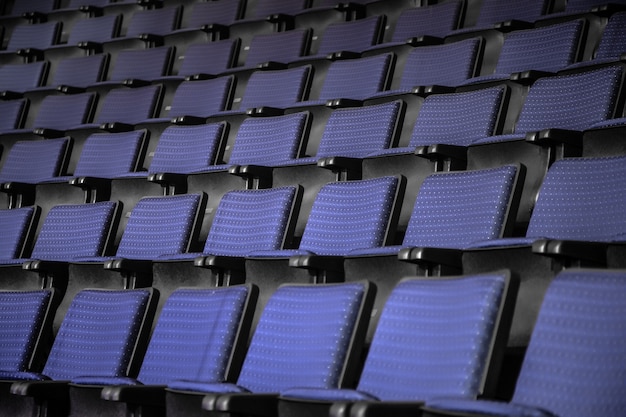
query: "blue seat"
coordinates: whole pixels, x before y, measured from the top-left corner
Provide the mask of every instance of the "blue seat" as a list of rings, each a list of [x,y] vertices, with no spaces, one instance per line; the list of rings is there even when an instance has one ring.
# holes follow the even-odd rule
[[[103,52],[103,44],[119,37],[122,19],[122,15],[114,14],[104,14],[106,15],[79,19],[74,23],[68,36],[67,42],[50,46],[44,52],[44,56],[51,61],[77,56],[91,55]]]
[[[410,39],[424,37],[444,38],[451,31],[458,28],[462,9],[462,2],[458,1],[452,1],[423,7],[405,8],[397,19],[390,42],[386,45],[403,43]]]
[[[295,29],[289,31],[255,35],[246,49],[247,53],[240,52],[238,62],[238,67],[234,68],[233,71],[239,71],[243,69],[251,69],[259,67],[274,69],[279,69],[286,68],[287,64],[300,58],[308,54],[312,35],[311,31],[306,29]]]
[[[354,377],[354,361],[359,354],[362,341],[363,319],[370,311],[373,294],[366,282],[321,285],[282,285],[270,297],[257,324],[236,383],[214,383],[195,380],[174,381],[167,385],[167,415],[176,416],[182,411],[186,411],[180,403],[190,402],[197,406],[197,399],[206,396],[203,401],[204,406],[222,404],[226,408],[230,402],[235,407],[246,403],[254,408],[261,406],[271,414],[276,415],[277,393],[289,387],[304,386],[324,388],[341,387]],[[243,411],[227,409],[222,411],[239,412]]]
[[[626,12],[618,12],[611,15],[603,30],[599,41],[590,60],[574,63],[566,69],[578,69],[583,67],[608,64],[615,63],[619,61],[624,51],[624,36],[626,36]]]
[[[89,86],[95,84],[104,80],[106,76],[110,57],[107,53],[75,57],[59,60],[55,69],[54,74],[45,87],[39,90],[46,90],[55,89],[64,93],[68,93],[73,94],[82,92]]]
[[[479,401],[434,398],[426,402],[424,415],[433,416],[460,415],[527,416],[550,416],[557,415],[578,417],[595,415],[601,407],[608,414],[618,415],[626,406],[624,399],[620,394],[623,382],[619,372],[626,367],[626,359],[620,349],[615,349],[623,337],[625,281],[623,272],[610,270],[579,270],[573,269],[562,272],[554,278],[545,295],[517,381],[511,402]]]
[[[436,396],[458,396],[466,398],[475,398],[480,395],[489,395],[497,383],[501,357],[506,342],[512,309],[517,289],[517,283],[506,270],[491,274],[433,279],[406,278],[397,284],[386,301],[356,387],[352,389],[317,389],[297,387],[281,392],[278,415],[282,417],[301,415],[329,415],[329,411],[341,403],[341,412],[333,412],[332,416],[386,415],[411,408],[417,409],[420,403]]]
[[[37,88],[45,83],[49,66],[49,62],[44,61],[30,63],[10,64],[0,66],[0,99],[7,100],[22,98],[24,92]]]
[[[6,134],[22,128],[28,109],[28,101],[24,99],[18,99],[7,101],[4,100],[0,101],[0,134]]]
[[[104,81],[91,86],[93,87],[102,88],[102,87],[111,88],[123,85],[134,87],[147,85],[161,77],[169,75],[172,67],[173,51],[172,47],[154,47],[156,48],[138,49],[128,49],[120,50],[115,56],[114,60],[111,64],[112,68],[108,73],[108,78]]]
[[[58,42],[62,25],[62,22],[44,22],[46,23],[28,24],[21,24],[15,27],[12,32],[7,45],[6,50],[0,53],[0,57],[6,62],[31,62],[43,59],[43,51],[47,48],[54,45]]]
[[[4,260],[24,257],[25,251],[29,250],[32,243],[34,232],[39,219],[39,210],[32,206],[5,210],[0,210],[0,228],[3,232],[3,238],[0,244],[0,262],[4,262]]]
[[[162,95],[162,89],[160,85],[149,85],[135,88],[121,87],[110,90],[99,102],[97,112],[94,120],[94,124],[86,124],[82,126],[76,126],[77,129],[99,129],[113,132],[117,132],[130,130],[137,124],[148,121],[159,114]]]
[[[8,406],[17,401],[21,412],[68,413],[67,397],[69,389],[68,381],[85,375],[103,375],[120,377],[135,374],[137,370],[151,325],[156,299],[151,289],[124,290],[118,291],[88,289],[81,291],[74,299],[57,333],[42,372],[27,372],[5,371],[0,372],[0,378],[5,381],[16,381],[8,385],[12,395],[4,395],[3,406]],[[24,401],[23,397],[29,397],[34,400],[29,403]],[[89,337],[84,337],[85,331],[89,331]]]
[[[238,55],[240,41],[237,39],[226,39],[218,41],[203,43],[195,43],[188,46],[183,55],[178,55],[182,62],[178,68],[173,70],[176,75],[160,78],[165,80],[172,79],[183,79],[188,77],[194,79],[212,78],[215,75],[223,73],[235,65]],[[212,2],[198,4],[212,4]]]
[[[250,285],[206,289],[196,288],[178,288],[167,298],[159,315],[137,377],[117,377],[93,375],[74,379],[71,386],[72,412],[93,413],[116,409],[141,409],[142,413],[165,409],[165,385],[179,379],[210,381],[235,381],[244,356],[251,319],[259,289]],[[91,397],[94,393],[99,397],[95,402]]]

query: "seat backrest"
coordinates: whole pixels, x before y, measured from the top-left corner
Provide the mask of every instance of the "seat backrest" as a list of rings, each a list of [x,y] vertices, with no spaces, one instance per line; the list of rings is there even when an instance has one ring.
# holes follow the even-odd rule
[[[107,201],[91,204],[67,205],[60,205],[52,207],[44,220],[31,254],[31,259],[68,261],[78,257],[87,257],[102,256],[108,244],[114,223],[118,203]]]
[[[172,31],[178,29],[180,22],[181,6],[167,6],[159,9],[140,10],[134,13],[131,18],[126,32],[126,37],[137,37],[144,34],[148,34],[164,36],[168,34]]]
[[[9,64],[0,66],[0,92],[7,91],[22,93],[40,86],[45,82],[49,64],[45,61],[40,61],[31,63]]]
[[[624,47],[626,35],[626,12],[618,12],[611,15],[602,33],[594,59],[619,59],[622,54],[626,52],[626,48]]]
[[[494,351],[503,350],[510,320],[510,313],[517,287],[511,284],[509,272],[502,271],[497,273],[433,279],[416,278],[404,279],[393,289],[384,306],[366,358],[357,388],[384,401],[420,401],[437,396],[460,396],[473,398],[482,393],[491,366],[498,368],[499,364],[492,362]],[[508,319],[502,319],[507,308]]]
[[[174,118],[180,116],[185,116],[208,117],[226,109],[229,104],[231,97],[232,88],[234,81],[234,77],[226,76],[206,80],[190,81],[184,81],[178,85],[173,95],[168,114],[168,118]]]
[[[220,382],[228,379],[232,362],[236,362],[247,344],[251,315],[255,307],[258,290],[250,285],[205,289],[195,288],[181,288],[174,291],[167,299],[160,314],[149,344],[137,379],[144,384],[158,384],[162,385],[174,380],[195,380]]]
[[[268,62],[275,62],[287,64],[307,54],[310,43],[311,31],[307,29],[294,29],[296,30],[255,35],[250,42],[249,50],[245,59],[245,67],[251,67]]]
[[[81,42],[94,42],[101,43],[109,41],[119,36],[121,21],[121,15],[111,14],[104,14],[106,15],[84,19],[77,20],[69,34],[67,45],[74,46]]]
[[[484,0],[481,4],[475,27],[480,28],[490,27],[494,24],[511,20],[518,20],[528,22],[533,22],[545,14],[550,12],[549,7],[552,0],[528,0],[521,2],[503,2],[500,0]]]
[[[347,60],[340,60],[332,62],[329,67],[319,94],[319,99],[328,100],[337,98],[364,99],[387,88],[391,63],[392,59],[392,55],[386,53],[357,59]]]
[[[433,85],[456,86],[477,74],[481,47],[481,40],[477,38],[472,38],[450,43],[414,48],[407,57],[400,81],[400,89],[410,89],[416,86],[428,86]]]
[[[584,24],[583,20],[579,19],[559,24],[521,31],[514,31],[507,34],[499,56],[495,71],[499,74],[510,74],[523,71],[531,70],[555,72],[577,61],[579,57]]]
[[[136,170],[138,165],[140,152],[143,148],[146,131],[142,130],[134,130],[134,131],[115,133],[94,133],[87,138],[84,144],[73,175],[77,177],[115,178]]]
[[[341,386],[346,365],[353,353],[353,345],[360,336],[360,326],[363,314],[370,314],[367,310],[369,286],[365,283],[354,283],[307,285],[284,285],[279,287],[269,299],[264,308],[251,340],[237,383],[238,385],[255,393],[275,393],[290,387],[298,386],[332,388]]]
[[[281,187],[272,189],[252,190],[236,190],[228,192],[221,199],[212,222],[204,248],[202,253],[214,255],[236,256],[240,257],[257,250],[278,250],[284,247],[285,239],[292,221],[292,216],[298,195],[296,187]]]
[[[82,376],[126,376],[133,361],[136,349],[142,333],[149,330],[151,320],[147,319],[153,300],[151,289],[118,290],[85,289],[79,292],[72,301],[58,331],[43,370],[44,375],[54,380],[69,380]],[[87,331],[90,337],[84,336]]]
[[[36,212],[35,207],[31,206],[5,210],[0,210],[0,227],[3,237],[0,241],[0,259],[13,259],[22,257],[32,228],[38,219]]]
[[[18,129],[22,127],[28,105],[26,99],[16,99],[18,100],[0,101],[0,133]]]
[[[548,170],[540,189],[529,223],[526,236],[534,238],[543,238],[596,241],[605,241],[624,240],[626,233],[623,205],[626,201],[626,184],[624,175],[626,167],[626,158],[622,157],[608,158],[573,158],[556,161]]]
[[[363,158],[369,154],[389,147],[394,140],[395,136],[398,132],[398,125],[402,104],[399,100],[392,102],[356,108],[337,109],[333,111],[327,120],[317,153],[316,157],[344,156],[349,157]]]
[[[25,13],[33,12],[46,13],[53,11],[56,5],[57,0],[22,0],[18,1],[14,1],[11,10],[11,16],[21,16]]]
[[[361,52],[368,48],[381,42],[384,22],[383,16],[378,15],[352,21],[331,23],[324,31],[320,40],[317,54],[324,55],[336,52],[342,51]]]
[[[286,2],[282,0],[258,0],[255,2],[254,17],[257,18],[262,19],[275,14],[295,15],[307,8],[310,0],[297,0]]]
[[[162,255],[170,255],[183,253],[188,250],[198,224],[199,214],[203,209],[205,196],[200,194],[186,194],[173,196],[155,197],[143,197],[133,208],[123,233],[116,253],[116,257],[132,259],[155,259]]]
[[[256,71],[251,74],[247,84],[239,106],[240,109],[245,110],[262,106],[285,108],[290,106],[302,100],[308,94],[310,66],[302,66],[284,70],[260,71]]]
[[[228,162],[232,165],[256,164],[257,165],[272,166],[272,164],[296,158],[299,153],[308,120],[308,112],[299,112],[281,116],[260,118],[249,117],[243,121],[237,133]]]
[[[556,415],[579,417],[595,415],[600,408],[608,415],[619,415],[626,407],[626,398],[621,395],[623,388],[623,375],[626,370],[626,354],[620,347],[624,339],[626,314],[624,300],[626,293],[626,276],[623,271],[599,270],[571,270],[562,271],[551,283],[544,297],[516,384],[512,402],[540,408]]]
[[[443,3],[427,6],[408,8],[403,11],[399,16],[391,39],[394,42],[402,42],[414,37],[426,36],[444,37],[451,31],[457,28],[459,24],[462,7],[462,1],[451,1]]]
[[[51,311],[54,291],[50,289],[33,291],[0,291],[0,339],[2,343],[0,350],[0,369],[12,371],[26,371],[32,369],[33,361],[43,348],[43,336],[49,325],[49,320],[52,316]]]
[[[35,183],[51,179],[59,175],[67,156],[69,139],[65,138],[40,140],[28,140],[16,142],[11,148],[7,156],[0,172],[0,182],[18,182]]]
[[[133,124],[155,117],[158,111],[158,107],[161,97],[161,85],[147,85],[149,86],[134,88],[127,88],[123,87],[110,90],[107,94],[101,101],[100,109],[96,118],[97,123],[102,123],[119,122]]]
[[[216,154],[223,136],[224,126],[221,122],[201,125],[191,126],[168,126],[161,135],[148,170],[149,173],[189,173],[207,168],[215,162]]]
[[[399,177],[382,177],[368,180],[331,182],[323,186],[317,194],[304,229],[299,249],[321,255],[344,255],[352,250],[376,247],[384,245],[387,238],[389,224],[393,219],[396,200],[401,186]]]
[[[53,80],[47,84],[51,86],[68,86],[84,88],[103,80],[105,76],[109,58],[108,54],[97,54],[68,58],[59,60],[55,70]]]
[[[185,50],[182,62],[177,72],[178,76],[189,76],[199,74],[219,74],[233,66],[237,52],[240,43],[238,39],[225,39],[225,40],[203,43],[192,44]],[[223,2],[209,2],[200,4],[206,4],[221,3]]]
[[[169,74],[172,64],[173,49],[170,47],[160,47],[141,49],[128,49],[119,51],[108,78],[111,81],[122,81],[128,79],[138,79],[150,81]]]
[[[458,93],[429,95],[424,100],[415,122],[410,141],[410,146],[426,146],[436,144],[450,144],[464,146],[468,146],[475,140],[494,134],[498,129],[503,121],[501,117],[502,105],[505,99],[505,89],[501,87],[490,88]]]
[[[7,45],[7,51],[16,51],[20,49],[34,48],[42,50],[54,45],[58,42],[61,30],[61,22],[51,22],[32,24],[21,24],[15,27],[12,32]]]
[[[601,6],[606,4],[606,2],[599,0],[568,0],[565,7],[565,12],[588,12],[592,10],[596,6]],[[623,0],[616,0],[611,3],[618,4],[626,4]]]
[[[520,167],[504,166],[499,168],[472,171],[450,172],[432,174],[425,179],[419,191],[403,242],[404,246],[436,247],[455,248],[461,249],[476,241],[499,238],[511,231],[512,223],[515,218],[516,209],[514,199],[520,183],[519,176]]]
[[[559,76],[541,78],[532,85],[524,101],[515,129],[515,133],[523,133],[552,128],[575,130],[584,130],[593,124],[614,117],[623,80],[623,71],[621,67],[607,67],[591,71]],[[553,105],[557,101],[559,106]]]
[[[243,10],[242,6],[243,0],[235,0],[231,1],[226,1],[194,2],[187,22],[185,26],[188,28],[198,28],[204,25],[218,24],[227,26],[241,17]]]
[[[42,100],[32,125],[33,128],[48,128],[63,131],[91,121],[96,94],[90,93],[85,93],[65,95],[48,94]]]

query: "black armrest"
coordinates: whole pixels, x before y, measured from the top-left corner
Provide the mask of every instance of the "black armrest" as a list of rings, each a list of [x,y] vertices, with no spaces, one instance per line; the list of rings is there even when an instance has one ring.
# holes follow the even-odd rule
[[[318,255],[294,255],[289,260],[289,266],[298,268],[307,269],[315,272],[317,283],[333,282],[344,277],[344,257],[340,256]]]
[[[77,44],[78,48],[91,51],[95,53],[100,53],[104,50],[103,49],[102,43],[95,42],[91,41],[82,41]]]
[[[360,53],[351,51],[339,51],[328,54],[326,57],[327,59],[332,61],[341,60],[354,59],[359,58],[362,56]]]
[[[362,158],[342,157],[334,156],[336,157],[325,157],[317,161],[317,166],[323,168],[328,169],[338,174],[340,180],[362,179]]]
[[[606,261],[608,244],[603,242],[598,242],[580,241],[543,239],[533,242],[532,248],[533,253],[556,257],[568,258],[574,260],[580,260],[589,261],[599,265],[606,265]]]
[[[165,386],[157,385],[130,385],[126,386],[104,386],[101,392],[101,399],[111,401],[165,407]]]
[[[510,78],[511,80],[523,85],[530,85],[540,78],[554,75],[554,73],[549,72],[545,71],[533,70],[528,70],[526,71],[511,73]]]
[[[517,30],[530,29],[535,26],[530,22],[512,19],[505,21],[496,23],[493,27],[501,32],[506,33]]]
[[[64,94],[76,94],[85,92],[86,90],[85,88],[72,86],[68,85],[60,85],[56,87],[56,90]]]
[[[442,94],[455,92],[457,90],[453,87],[444,86],[438,85],[432,85],[428,86],[417,86],[413,87],[411,93],[418,96],[422,97],[426,97],[433,94]]]
[[[15,395],[44,398],[50,398],[48,399],[65,397],[69,399],[69,381],[57,381],[47,380],[45,381],[19,381],[12,384],[10,388],[10,392]]]
[[[150,182],[156,183],[161,185],[164,187],[174,187],[175,190],[179,191],[186,190],[187,186],[187,174],[173,173],[154,173],[148,175],[147,180]]]
[[[152,261],[148,260],[129,259],[123,258],[117,259],[109,260],[104,263],[104,269],[108,270],[112,270],[122,272],[126,272],[146,274],[152,274]]]
[[[186,115],[182,115],[184,116],[178,116],[172,119],[171,123],[176,125],[185,126],[198,125],[206,123],[206,118],[194,116]]]
[[[526,135],[525,140],[530,143],[536,144],[542,146],[547,146],[558,145],[569,146],[577,148],[582,148],[582,140],[583,136],[582,132],[578,131],[551,128],[533,132],[528,132]]]
[[[164,44],[164,40],[163,36],[158,35],[154,34],[145,33],[139,35],[139,39],[156,47],[157,46],[161,46]]]
[[[201,26],[201,30],[211,35],[213,41],[214,40],[225,39],[229,37],[229,30],[228,26],[223,25],[214,23],[212,24],[208,24]]]
[[[366,8],[365,4],[358,3],[354,2],[348,2],[344,3],[340,3],[336,5],[336,9],[342,12],[347,13],[351,15],[352,20],[360,19],[366,16]]]
[[[60,261],[40,260],[30,260],[22,264],[22,269],[37,272],[48,273],[57,275],[66,274],[68,273],[68,263]]]
[[[116,133],[132,131],[134,128],[134,126],[126,123],[118,122],[108,122],[110,123],[105,123],[100,125],[100,129],[103,130],[113,133]]]
[[[36,23],[42,23],[47,21],[47,14],[41,12],[35,11],[29,11],[31,12],[26,12],[22,13],[22,18],[26,19],[31,22]]]
[[[340,108],[355,107],[360,107],[363,105],[363,101],[354,99],[342,98],[335,99],[331,99],[326,102],[325,106],[334,109]]]
[[[271,23],[277,25],[279,30],[277,31],[284,31],[293,29],[295,26],[295,18],[290,15],[279,13],[273,14],[267,17],[266,20]]]
[[[103,13],[103,8],[97,6],[89,5],[80,5],[78,9],[80,12],[88,14],[93,17],[97,17],[102,15]]]
[[[197,73],[199,74],[195,74],[184,77],[186,81],[197,81],[213,79],[217,77],[218,76],[214,74],[202,73]]]
[[[20,49],[16,51],[16,54],[23,57],[29,58],[34,58],[37,60],[42,60],[44,56],[44,54],[43,50],[35,48],[23,48],[25,49]]]
[[[204,397],[202,404],[203,410],[228,412],[238,415],[247,415],[267,417],[275,417],[278,413],[278,394],[233,393],[231,394],[222,394],[213,399],[212,396]]]
[[[14,208],[28,205],[32,205],[34,203],[36,186],[35,184],[11,181],[13,182],[9,182],[3,183],[0,186],[1,191],[5,193],[9,194],[11,200],[20,200],[18,201],[12,201],[9,208]]]
[[[439,45],[443,43],[443,39],[438,37],[424,35],[417,37],[413,37],[406,40],[405,43],[411,46],[417,47],[422,46]]]
[[[266,70],[280,70],[285,69],[289,66],[288,65],[284,63],[273,61],[269,61],[257,65],[257,69]]]
[[[38,127],[40,128],[34,128],[33,131],[34,134],[45,138],[60,138],[64,136],[65,136],[65,132],[60,130],[48,128],[44,128]]]
[[[260,106],[262,107],[250,108],[246,110],[246,115],[251,116],[261,116],[266,117],[279,116],[284,114],[284,109],[277,108],[268,106]]]
[[[257,184],[257,188],[266,188],[271,187],[273,168],[271,167],[256,165],[235,165],[228,168],[228,173],[244,178],[248,184],[248,188],[252,188],[255,182]]]
[[[373,401],[360,401],[352,404],[350,411],[350,416],[367,417],[384,417],[392,415],[396,417],[411,417],[418,416],[421,414],[420,410],[423,403],[419,402],[383,401],[379,402]],[[332,408],[331,411],[331,417],[339,417],[332,414]]]
[[[233,270],[237,270],[241,271],[245,270],[245,259],[244,257],[209,255],[205,256],[200,256],[194,260],[194,266],[209,269]]]
[[[151,84],[150,82],[146,80],[136,79],[126,79],[122,81],[122,85],[123,85],[130,88],[135,88],[147,86]]]
[[[18,99],[23,97],[23,93],[7,90],[0,92],[0,99],[3,100],[11,100]]]
[[[609,16],[614,13],[626,10],[626,5],[608,2],[607,4],[592,7],[592,13],[598,14],[602,16]]]
[[[99,201],[107,201],[110,197],[112,180],[107,178],[93,177],[77,177],[69,179],[69,184],[80,188],[85,191],[85,202],[92,203]]]
[[[399,251],[398,256],[399,260],[416,264],[444,265],[460,269],[462,268],[462,257],[463,251],[459,249],[426,247],[413,247],[411,248],[404,248]]]
[[[418,156],[432,160],[440,161],[445,160],[453,160],[465,164],[467,160],[467,147],[455,145],[443,144],[435,144],[433,145],[416,147],[415,154]]]

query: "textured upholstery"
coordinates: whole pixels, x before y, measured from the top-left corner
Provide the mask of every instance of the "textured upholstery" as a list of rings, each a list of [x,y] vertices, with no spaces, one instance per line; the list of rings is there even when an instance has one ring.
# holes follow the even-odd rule
[[[308,4],[308,0],[296,0],[288,2],[285,2],[281,0],[258,0],[256,3],[256,7],[254,11],[254,16],[257,18],[265,18],[271,15],[277,14],[294,15],[304,10]]]
[[[250,77],[242,98],[239,107],[242,110],[264,106],[282,108],[288,107],[302,100],[306,93],[307,83],[311,67],[305,66],[290,69],[269,71],[255,71]]]
[[[156,107],[160,93],[160,86],[156,85],[151,85],[143,87],[135,88],[131,89],[127,88],[117,88],[110,91],[107,94],[101,101],[100,109],[96,119],[97,123],[121,122],[124,123],[135,124],[154,116],[157,110]]]
[[[156,48],[138,49],[127,49],[117,52],[117,58],[109,73],[108,80],[119,82],[129,79],[137,79],[149,81],[154,80],[162,76],[169,75],[173,50],[171,47],[154,47]]]
[[[533,22],[549,11],[548,8],[551,3],[549,0],[529,0],[521,2],[504,2],[501,0],[486,0],[482,3],[475,27],[480,28],[490,27],[494,24],[511,20],[517,20],[529,22]]]
[[[245,67],[254,67],[259,64],[270,62],[289,63],[308,53],[307,49],[311,31],[303,29],[297,29],[288,31],[268,34],[259,34],[253,37],[250,43],[249,50],[246,56],[245,63]]]
[[[141,149],[145,134],[145,131],[135,131],[116,133],[95,133],[89,136],[85,142],[74,172],[74,177],[87,177],[112,178],[126,174],[135,170],[139,153]]]
[[[6,157],[0,173],[0,183],[17,182],[36,183],[50,179],[59,175],[63,159],[64,159],[69,140],[68,138],[19,141],[14,144]]]
[[[11,9],[11,15],[16,16],[20,16],[24,13],[33,12],[47,13],[53,10],[56,2],[55,0],[22,0],[14,3]]]
[[[53,45],[57,42],[60,32],[61,22],[50,22],[34,24],[22,24],[15,27],[8,42],[6,50],[13,52],[22,49],[34,48],[43,50]]]
[[[612,117],[615,110],[622,81],[623,73],[621,67],[614,66],[573,74],[541,78],[532,85],[525,99],[513,134],[495,136],[477,140],[476,144],[481,143],[496,142],[524,138],[525,133],[552,128],[575,130],[583,130],[594,124]],[[558,107],[553,103],[559,103]]]
[[[229,77],[219,77],[214,79],[195,81],[184,81],[177,87],[171,102],[168,117],[172,118],[180,116],[185,116],[208,117],[226,109],[229,101],[231,87],[233,83],[233,78]]]
[[[457,28],[459,21],[459,17],[461,10],[461,1],[452,1],[425,7],[406,8],[398,17],[391,41],[394,42],[403,42],[410,38],[423,36],[425,35],[439,37],[444,37],[451,31]]]
[[[48,64],[45,60],[31,63],[9,64],[0,66],[0,92],[8,91],[22,93],[40,86],[45,80]]]
[[[383,17],[379,15],[347,22],[339,22],[330,24],[324,31],[320,39],[317,55],[326,55],[335,52],[346,51],[357,52],[361,52],[379,43],[381,36]]]
[[[95,97],[95,93],[79,93],[81,94],[63,95],[46,95],[43,99],[33,123],[33,128],[46,128],[64,131],[90,121],[92,107]]]
[[[21,123],[26,107],[26,102],[23,98],[18,100],[0,101],[0,133],[6,133],[21,127]]]
[[[119,35],[119,16],[112,14],[107,14],[102,16],[78,20],[74,25],[69,34],[67,45],[71,46],[75,46],[79,43],[88,41],[92,42],[101,43],[111,40]]]
[[[105,249],[117,203],[107,201],[91,204],[69,205],[59,205],[51,208],[44,221],[32,251],[31,259],[69,261],[80,256],[101,256]]]
[[[180,21],[180,7],[168,6],[159,9],[141,10],[133,14],[127,29],[126,37],[137,37],[143,34],[150,34],[163,36],[178,28]]]
[[[147,306],[151,297],[151,291],[147,289],[127,290],[98,290],[93,289],[80,291],[72,302],[57,334],[42,373],[26,372],[10,372],[0,371],[1,379],[26,380],[68,380],[85,375],[124,376],[134,353],[137,337],[144,320]]]
[[[237,44],[236,40],[230,39],[205,43],[191,44],[185,51],[182,63],[177,73],[180,76],[189,76],[197,74],[218,74],[230,68],[233,64]],[[221,3],[223,2],[208,2],[206,3],[198,3],[199,5]]]
[[[183,253],[187,250],[201,200],[201,196],[197,194],[187,194],[163,197],[143,197],[133,209],[123,234],[116,253],[116,257],[132,259],[156,259],[159,255]]]
[[[31,206],[7,210],[0,210],[0,229],[3,237],[0,241],[0,260],[11,259],[20,257],[23,246],[31,223],[33,219],[34,207]]]
[[[595,7],[604,5],[608,2],[601,0],[569,0],[566,5],[565,10],[567,12],[586,12],[590,11]],[[611,2],[615,4],[625,4],[625,2],[620,0],[616,0]]]
[[[203,25],[218,24],[229,26],[229,25],[239,18],[241,6],[240,7],[241,0],[233,0],[235,1],[199,2],[195,2],[192,7],[187,24],[187,28],[198,28]]]
[[[164,305],[152,335],[137,378],[121,377],[88,376],[74,379],[77,383],[128,385],[144,384],[151,385],[164,385],[175,380],[182,379],[220,382],[226,378],[229,362],[236,340],[248,298],[249,287],[243,286],[208,289],[188,288],[177,289],[169,296]]]
[[[58,61],[53,80],[47,84],[51,86],[61,86],[61,85],[85,88],[102,80],[105,74],[108,58],[108,54],[98,54],[64,59]]]
[[[579,270],[572,269],[560,273],[551,283],[544,298],[531,338],[510,404],[487,402],[472,402],[441,399],[427,403],[427,407],[439,410],[455,410],[482,415],[507,416],[561,416],[582,417],[602,415],[620,415],[626,408],[626,398],[621,394],[623,390],[623,374],[626,370],[626,357],[621,346],[626,330],[624,297],[626,293],[626,280],[623,271]]]
[[[592,64],[600,64],[620,61],[621,55],[625,52],[624,45],[624,39],[626,36],[626,12],[618,12],[611,15],[606,25],[603,30],[596,50],[591,61],[584,61],[572,65],[572,67],[580,67]]]
[[[480,393],[491,353],[491,344],[497,330],[498,320],[507,284],[505,276],[500,274],[447,279],[410,279],[400,282],[391,293],[382,311],[356,390],[330,390],[290,389],[281,393],[282,397],[291,399],[344,400],[422,401],[433,396],[452,395],[472,398]]]
[[[276,393],[289,387],[302,386],[325,388],[337,387],[340,383],[340,379],[365,294],[365,289],[363,283],[348,283],[335,285],[286,285],[279,287],[269,299],[260,318],[248,349],[237,384],[226,384],[204,383],[200,381],[176,381],[168,386],[175,389],[188,389],[207,392],[233,392]]]
[[[0,369],[10,371],[26,371],[29,367],[29,362],[35,352],[40,335],[43,329],[52,297],[52,291],[48,290],[38,291],[0,291]]]

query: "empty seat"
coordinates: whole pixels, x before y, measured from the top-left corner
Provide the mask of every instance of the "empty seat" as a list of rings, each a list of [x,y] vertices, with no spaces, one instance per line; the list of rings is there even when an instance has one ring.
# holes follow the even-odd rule
[[[490,29],[497,25],[511,25],[515,28],[527,28],[544,15],[551,12],[553,2],[550,0],[532,0],[521,3],[510,4],[497,0],[486,0],[481,3],[475,24],[465,29],[461,29],[456,33],[481,29]]]
[[[91,86],[100,89],[103,87],[110,88],[118,86],[122,84],[132,87],[147,85],[154,80],[170,74],[173,56],[173,49],[170,47],[154,47],[156,48],[138,49],[127,49],[119,51],[111,64],[112,68],[108,73],[107,80]]]
[[[57,43],[60,35],[61,26],[61,22],[45,22],[47,23],[29,24],[21,24],[15,27],[8,42],[6,50],[0,53],[0,58],[5,63],[22,61],[29,62],[35,61],[43,59],[43,51],[47,48]]]
[[[5,371],[0,372],[0,377],[3,381],[3,410],[13,410],[21,413],[38,412],[49,413],[68,413],[67,395],[69,388],[68,381],[84,375],[126,376],[135,374],[145,348],[146,341],[151,325],[156,300],[151,289],[111,291],[90,289],[82,291],[75,297],[57,333],[42,372],[27,372]],[[90,337],[84,336],[87,331]],[[12,395],[7,395],[9,389]]]
[[[165,409],[165,385],[176,380],[228,381],[235,382],[244,355],[258,291],[254,286],[246,285],[209,289],[187,288],[177,289],[166,299],[153,332],[137,377],[113,377],[105,375],[88,375],[74,380],[70,389],[71,415],[82,415],[107,411],[111,412],[141,409],[142,416]]]
[[[15,99],[17,100],[4,101],[0,101],[0,134],[8,133],[12,131],[22,129],[28,109],[28,101],[24,99]]]
[[[80,19],[73,25],[68,37],[67,42],[63,44],[52,45],[44,51],[45,57],[50,60],[62,59],[72,56],[90,55],[103,52],[103,44],[112,40],[119,36],[122,18],[122,15],[110,14],[106,15]]]
[[[624,323],[623,298],[625,292],[623,271],[569,270],[561,273],[552,282],[545,295],[510,403],[433,398],[425,404],[425,415],[431,416],[454,415],[491,415],[495,416],[526,415],[566,415],[574,417],[593,416],[601,409],[610,414],[618,414],[625,408],[624,397],[618,394],[622,387],[621,371],[626,365],[626,360],[621,350],[616,348],[623,336]]]
[[[458,396],[468,398],[491,394],[496,386],[500,367],[501,354],[505,346],[511,314],[517,288],[515,279],[506,271],[491,274],[433,279],[406,278],[396,285],[384,306],[357,385],[355,389],[314,389],[298,386],[280,393],[279,416],[316,415],[327,416],[331,408],[342,403],[342,412],[333,412],[337,416],[355,416],[361,413],[371,413],[374,409],[380,413],[375,415],[394,414],[397,409],[407,409],[407,403],[413,402],[416,410],[420,403],[435,396]]]
[[[311,38],[311,31],[306,29],[297,29],[289,31],[266,34],[259,34],[253,37],[249,46],[243,48],[238,55],[238,67],[234,68],[233,71],[239,71],[243,69],[250,69],[258,67],[273,69],[285,68],[287,64],[300,58],[308,54]]]
[[[195,380],[177,381],[168,384],[166,400],[168,416],[201,415],[200,402],[204,396],[203,404],[210,405],[227,398],[232,401],[233,407],[246,401],[236,401],[243,399],[260,401],[267,413],[276,414],[277,393],[289,387],[303,386],[325,388],[344,386],[354,380],[355,367],[362,343],[365,318],[370,312],[373,293],[368,283],[312,285],[283,285],[273,293],[264,308],[251,340],[238,378],[236,383],[214,383]]]
[[[462,10],[462,2],[458,1],[451,1],[443,3],[420,7],[407,8],[402,11],[398,18],[389,44],[396,44],[403,43],[412,38],[428,37],[443,38],[451,31],[458,28]]]
[[[110,58],[108,54],[95,54],[75,57],[59,60],[56,65],[54,72],[46,87],[36,90],[42,90],[49,93],[51,89],[55,89],[64,93],[75,93],[82,92],[89,86],[102,81],[106,75]]]
[[[624,47],[624,38],[626,35],[626,12],[617,12],[610,16],[606,25],[602,31],[602,34],[590,60],[585,61],[572,64],[568,69],[574,69],[589,66],[615,63],[620,60],[622,54],[626,51]]]
[[[30,63],[10,64],[0,66],[0,99],[4,100],[21,98],[26,91],[39,87],[45,83],[48,73],[49,63],[44,61]]]
[[[33,206],[25,207],[8,210],[0,210],[0,228],[3,232],[3,238],[0,244],[0,262],[4,262],[4,260],[19,258],[23,258],[25,254],[30,252],[35,229],[39,219],[39,210]]]
[[[179,54],[176,62],[174,62],[174,68],[172,72],[177,75],[160,78],[165,80],[172,79],[183,79],[187,77],[195,79],[212,78],[212,76],[223,73],[235,65],[238,55],[240,41],[237,39],[225,39],[225,40],[203,43],[195,43],[188,46],[183,54]],[[211,4],[212,2],[199,4]],[[182,63],[178,63],[181,59]]]

